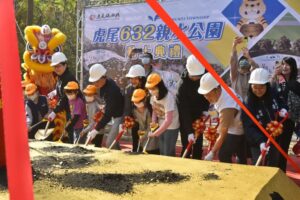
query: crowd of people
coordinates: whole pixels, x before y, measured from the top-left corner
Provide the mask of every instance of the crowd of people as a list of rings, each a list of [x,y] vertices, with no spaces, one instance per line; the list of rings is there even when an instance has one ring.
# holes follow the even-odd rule
[[[101,63],[93,64],[89,70],[89,85],[81,91],[77,81],[68,69],[66,56],[59,51],[53,55],[51,64],[58,78],[56,89],[45,96],[39,95],[37,87],[32,83],[26,85],[24,91],[26,98],[26,113],[29,138],[34,138],[35,132],[49,122],[50,126],[54,126],[53,121],[59,112],[65,112],[68,120],[64,130],[68,135],[68,142],[82,144],[92,142],[97,148],[102,146],[106,126],[111,125],[105,140],[105,147],[110,147],[128,119],[132,119],[134,123],[130,128],[132,139],[132,151],[140,153],[144,149],[149,153],[175,157],[177,140],[180,133],[182,148],[182,154],[192,142],[192,147],[185,156],[195,159],[213,160],[217,155],[221,162],[232,163],[234,157],[239,164],[256,163],[261,152],[267,152],[264,164],[286,170],[286,160],[273,144],[269,145],[267,137],[211,75],[197,59],[193,54],[187,58],[186,68],[182,74],[180,81],[176,81],[176,89],[164,79],[165,75],[152,66],[153,58],[150,53],[143,53],[139,64],[132,65],[126,75],[129,83],[124,91],[107,75],[107,69]],[[282,121],[282,132],[273,138],[287,154],[293,132],[299,134],[300,120],[300,84],[297,80],[297,64],[294,58],[288,56],[279,62],[272,74],[257,65],[251,57],[247,48],[242,49],[243,56],[238,60],[237,47],[241,42],[243,38],[238,37],[234,39],[230,63],[230,75],[232,91],[245,105],[265,129],[271,121]],[[215,125],[217,137],[207,154],[203,156],[203,128],[201,134],[195,134],[194,121],[209,116],[212,104],[218,115]],[[58,101],[54,109],[48,109],[47,100],[56,97]],[[117,141],[113,148],[121,149]],[[206,121],[206,130],[211,124]]]

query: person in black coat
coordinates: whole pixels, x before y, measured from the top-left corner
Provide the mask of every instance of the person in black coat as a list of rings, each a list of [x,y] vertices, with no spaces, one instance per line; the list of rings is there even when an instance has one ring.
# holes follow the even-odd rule
[[[94,142],[97,147],[101,146],[103,130],[107,123],[113,119],[113,124],[108,134],[106,141],[106,147],[110,146],[117,135],[119,131],[119,126],[123,120],[124,98],[122,94],[120,89],[114,81],[106,76],[107,70],[100,64],[94,64],[90,69],[89,73],[90,73],[89,81],[95,85],[97,89],[100,89],[100,98],[104,100],[105,103],[104,114],[93,130],[88,133],[88,138],[94,139],[95,138]],[[120,149],[118,142],[113,148]]]
[[[55,90],[54,90],[47,95],[50,99],[54,98],[56,95],[58,98],[58,102],[56,106],[53,111],[49,114],[48,119],[52,122],[55,118],[57,113],[64,111],[65,111],[67,116],[67,121],[70,117],[70,110],[68,101],[67,97],[64,92],[64,88],[67,84],[68,82],[75,81],[77,84],[78,82],[76,79],[69,70],[67,66],[67,59],[65,55],[61,52],[56,52],[58,53],[53,54],[51,64],[54,68],[54,72],[55,72],[58,78],[58,81],[57,81]],[[73,134],[69,134],[68,134],[69,138],[69,143],[73,143]],[[82,94],[79,89],[79,94],[78,94],[80,98],[84,99]],[[72,132],[70,129],[67,133]]]
[[[182,147],[182,155],[187,147],[189,141],[194,141],[192,152],[192,158],[197,159],[202,159],[202,152],[203,138],[202,133],[195,142],[194,131],[192,127],[192,123],[203,115],[203,112],[207,112],[209,107],[209,103],[204,96],[198,93],[197,91],[200,85],[200,79],[205,70],[201,63],[192,55],[188,57],[186,66],[187,70],[183,73],[181,82],[179,85],[177,96],[177,102],[179,114],[180,128]],[[187,156],[189,157],[191,152],[189,152]]]
[[[289,148],[292,136],[294,130],[298,128],[297,124],[299,124],[300,120],[299,83],[297,79],[298,72],[296,60],[292,57],[284,57],[281,62],[279,62],[274,71],[272,77],[271,85],[273,94],[277,96],[275,97],[279,100],[280,104],[284,105],[287,109],[289,113],[289,118],[286,123],[289,128],[289,134],[283,138],[283,149],[287,154]],[[282,165],[285,165],[281,168],[286,168],[286,162],[283,156],[281,161]]]
[[[269,74],[266,69],[259,68],[254,70],[251,74],[249,82],[250,85],[245,103],[245,105],[254,116],[260,123],[265,129],[268,123],[275,120],[280,121],[287,115],[286,107],[284,107],[276,97],[272,91],[269,81]],[[270,145],[270,148],[266,148],[266,144],[268,139],[248,116],[244,111],[242,114],[242,120],[244,129],[248,143],[250,146],[252,157],[252,163],[255,164],[259,156],[263,150],[267,150],[267,161],[266,165],[271,166],[278,167],[284,171],[285,171],[286,165],[283,163],[282,158],[283,157],[273,144]],[[284,138],[289,135],[290,128],[289,121],[285,121],[283,124],[283,131],[281,135],[275,138],[275,140],[282,148],[284,144]]]

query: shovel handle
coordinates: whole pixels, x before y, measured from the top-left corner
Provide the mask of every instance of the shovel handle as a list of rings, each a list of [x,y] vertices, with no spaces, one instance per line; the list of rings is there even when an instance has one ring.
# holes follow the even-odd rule
[[[124,128],[123,131],[122,129],[116,137],[112,144],[109,146],[109,150],[110,149],[115,145],[115,143],[119,141],[122,136],[124,132]]]
[[[120,131],[115,140],[117,141],[115,142],[118,142],[122,136],[124,132],[124,129]]]
[[[62,142],[62,139],[65,133],[65,130],[64,130],[61,135],[58,141],[61,142]]]
[[[44,135],[47,135],[47,133],[50,123],[49,119],[48,121],[45,128]]]
[[[148,144],[150,140],[150,137],[148,137],[148,138],[145,145],[143,149],[143,153],[146,153],[146,151]]]
[[[42,120],[35,124],[30,127],[31,130],[45,121],[43,118]]]
[[[111,149],[115,144],[117,142],[116,139],[115,139],[109,147],[108,149],[111,150]]]
[[[192,141],[191,140],[188,144],[187,148],[185,150],[183,156],[182,154],[182,158],[185,158],[187,154],[190,150],[194,142]]]
[[[263,150],[260,155],[255,165],[255,166],[259,166],[262,160],[265,156],[267,152],[267,150]],[[270,145],[270,141],[269,138],[265,146],[268,147]]]
[[[74,144],[78,145],[79,143],[79,141],[81,137],[80,134],[78,138],[74,143]]]
[[[139,152],[140,145],[141,143],[140,138],[139,140],[137,150],[136,152]]]
[[[86,147],[88,145],[90,141],[90,137],[88,136],[86,140],[85,145]]]

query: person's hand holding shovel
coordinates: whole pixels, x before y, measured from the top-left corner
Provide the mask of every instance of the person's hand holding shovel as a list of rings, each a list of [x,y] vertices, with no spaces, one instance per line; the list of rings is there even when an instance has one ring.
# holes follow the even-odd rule
[[[48,121],[50,121],[50,122],[54,120],[56,116],[56,113],[52,111],[48,116],[47,119],[48,117]]]
[[[159,124],[154,122],[151,122],[150,125],[150,133],[148,133],[148,138],[145,145],[143,149],[143,153],[147,153],[146,150],[150,140],[150,138],[154,137],[156,136],[152,136],[152,133],[159,128]]]
[[[88,133],[88,138],[90,138],[90,140],[93,140],[99,132],[95,129],[94,129]]]
[[[156,130],[160,127],[159,126],[158,123],[152,122],[150,123],[150,127],[151,133],[147,135],[149,136],[147,137],[157,137],[161,134],[158,134]]]
[[[146,131],[144,130],[138,130],[138,134],[139,138],[141,141],[144,140],[145,140]]]

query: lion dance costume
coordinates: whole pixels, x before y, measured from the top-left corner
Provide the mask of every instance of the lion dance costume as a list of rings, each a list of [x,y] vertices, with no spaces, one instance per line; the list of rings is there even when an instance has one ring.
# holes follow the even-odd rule
[[[45,95],[55,89],[56,82],[57,80],[53,72],[54,68],[50,66],[51,58],[54,53],[62,51],[62,46],[66,40],[66,36],[59,30],[55,28],[51,29],[48,25],[43,25],[42,27],[38,26],[27,26],[25,29],[25,38],[27,42],[25,51],[23,55],[24,62],[22,65],[23,69],[26,71],[24,75],[24,82],[30,82],[34,83],[38,86],[40,94]],[[53,139],[54,141],[58,140],[64,131],[64,126],[66,122],[66,116],[64,112],[58,113],[54,121],[55,125],[55,128],[53,132]],[[51,103],[49,106],[50,108],[56,106]]]

